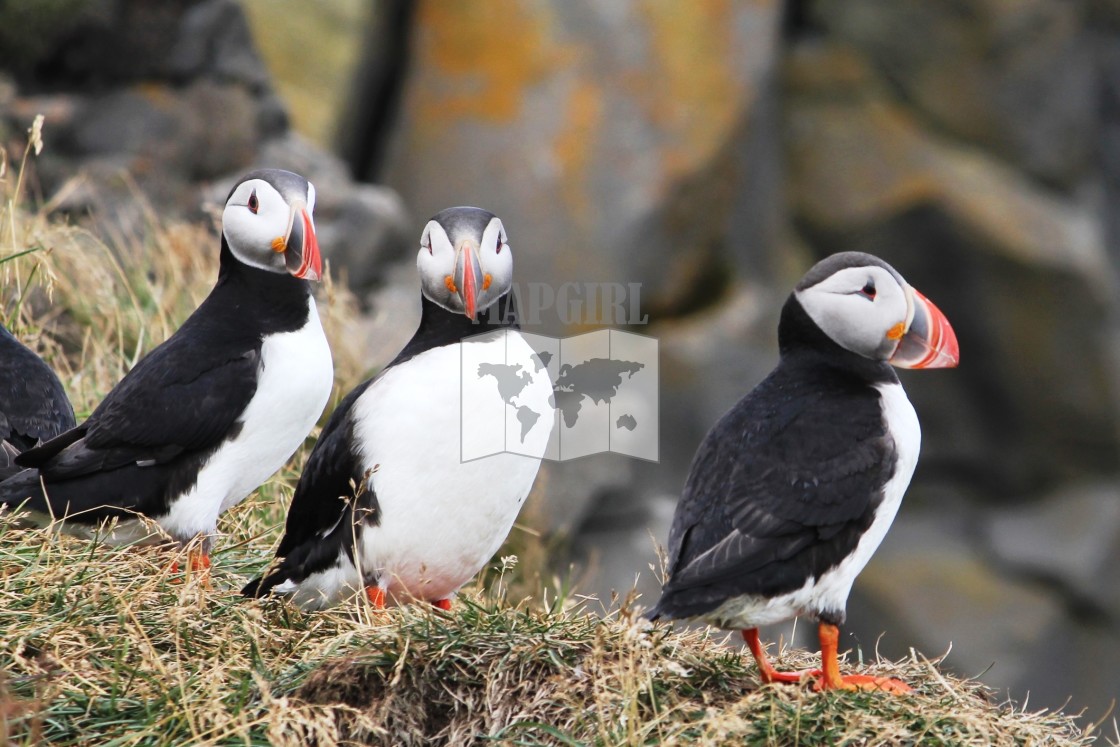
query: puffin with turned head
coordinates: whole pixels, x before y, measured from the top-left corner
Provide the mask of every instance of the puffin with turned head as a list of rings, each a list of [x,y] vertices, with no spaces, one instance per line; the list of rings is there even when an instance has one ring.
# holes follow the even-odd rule
[[[168,535],[184,544],[201,535],[201,549],[191,565],[205,569],[219,514],[239,502],[277,471],[303,442],[322,412],[333,386],[333,363],[309,283],[321,276],[321,260],[312,217],[316,190],[305,178],[291,172],[268,169],[248,173],[232,189],[223,208],[219,279],[208,297],[170,338],[153,350],[126,375],[84,423],[18,456],[23,470],[0,484],[0,504],[22,505],[41,519],[62,519],[66,529],[86,534],[107,520],[120,519],[107,541],[124,543],[150,537],[138,513],[156,522]]]
[[[73,428],[76,424],[73,408],[57,375],[41,358],[17,339],[7,328],[0,324],[0,480],[9,477],[22,469],[15,462],[15,458],[22,452]]]
[[[838,626],[844,622],[849,591],[892,523],[917,462],[920,442],[919,422],[893,368],[954,368],[959,358],[957,338],[944,315],[885,262],[865,253],[845,252],[821,260],[801,279],[782,309],[778,331],[780,358],[777,368],[715,424],[694,457],[669,535],[667,582],[649,618],[696,619],[721,628],[741,630],[757,662],[763,683],[798,681],[803,674],[816,678],[816,689],[877,689],[904,693],[910,688],[896,679],[840,674],[837,658]],[[817,619],[823,667],[803,673],[778,672],[771,666],[759,641],[757,626],[781,622],[801,615]]]
[[[494,346],[496,354],[527,362],[534,353],[519,331],[512,287],[512,253],[502,221],[491,213],[471,206],[440,211],[423,229],[417,263],[421,279],[422,318],[414,336],[386,368],[347,395],[330,418],[307,461],[292,502],[274,567],[242,590],[249,598],[284,593],[305,610],[332,606],[362,590],[375,607],[419,600],[448,610],[451,597],[481,569],[501,546],[534,482],[553,424],[543,417],[521,444],[524,454],[500,453],[464,462],[463,440],[477,438],[488,419],[507,405],[499,391],[464,394],[461,368],[466,346]],[[545,370],[538,370],[519,393],[517,403],[541,413],[551,413],[552,384]]]

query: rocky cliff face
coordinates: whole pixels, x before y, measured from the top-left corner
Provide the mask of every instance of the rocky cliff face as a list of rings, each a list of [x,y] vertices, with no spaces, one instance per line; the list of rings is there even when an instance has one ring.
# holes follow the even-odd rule
[[[363,60],[348,100],[343,145],[351,172],[392,189],[352,184],[343,164],[293,135],[232,0],[189,0],[155,5],[137,0],[70,0],[66,19],[41,35],[0,33],[10,83],[0,87],[0,129],[15,138],[37,110],[48,113],[48,148],[40,175],[43,193],[62,209],[127,214],[138,191],[154,203],[194,211],[201,193],[254,163],[295,167],[320,182],[322,244],[370,295],[370,365],[384,364],[406,337],[416,296],[410,248],[423,218],[450,204],[477,203],[502,215],[517,255],[518,281],[638,283],[650,325],[630,328],[661,340],[662,463],[651,465],[607,455],[547,469],[530,511],[545,530],[569,537],[557,569],[579,563],[586,592],[640,587],[653,594],[654,536],[662,542],[691,456],[708,427],[774,365],[777,308],[809,263],[836,250],[857,249],[884,256],[945,310],[961,338],[961,369],[903,379],[925,429],[922,462],[898,522],[854,590],[849,627],[862,649],[900,655],[912,646],[932,656],[955,644],[946,665],[983,679],[1037,705],[1059,705],[1069,696],[1098,716],[1120,685],[1120,463],[1117,266],[1120,261],[1120,5],[1110,0],[985,0],[966,4],[917,0],[703,0],[692,3],[390,0],[375,4]],[[538,332],[557,334],[590,329],[546,317]]]

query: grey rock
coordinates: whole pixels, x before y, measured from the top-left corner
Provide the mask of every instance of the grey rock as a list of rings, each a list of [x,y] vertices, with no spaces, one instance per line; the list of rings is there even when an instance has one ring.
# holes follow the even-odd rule
[[[666,493],[650,494],[627,489],[614,490],[600,486],[596,492],[592,492],[594,509],[584,517],[584,524],[573,533],[567,556],[576,564],[579,593],[594,596],[606,604],[615,596],[624,597],[633,589],[641,596],[641,604],[650,608],[659,596],[663,574],[658,549],[670,529],[677,496]],[[618,461],[617,455],[604,455]]]
[[[255,48],[249,26],[241,6],[234,0],[204,0],[185,11],[179,24],[177,38],[168,57],[168,72],[176,80],[194,80],[205,78],[225,83],[239,83],[255,93],[265,93],[271,89],[269,74]]]
[[[39,3],[33,18],[18,18],[14,34],[36,36],[38,43],[28,58],[22,59],[15,71],[20,82],[28,91],[78,89],[102,91],[139,82],[165,79],[169,76],[168,52],[176,43],[182,13],[201,0],[165,0],[158,2],[143,0],[80,0],[70,3]],[[13,3],[14,7],[34,7],[36,3]]]
[[[1011,3],[991,0],[962,4],[924,2],[920,0],[821,0],[814,3],[812,13],[833,39],[845,41],[864,51],[886,78],[933,126],[969,140],[1013,162],[1035,177],[1067,187],[1081,180],[1090,167],[1097,127],[1098,78],[1089,31],[1083,21],[1084,3],[1061,0],[1025,0]]]
[[[114,91],[105,95],[86,98],[81,112],[72,123],[74,129],[67,138],[70,152],[84,156],[97,156],[113,153],[137,154],[151,148],[169,147],[179,133],[177,102],[166,98],[162,100],[138,89],[128,88]]]
[[[780,4],[771,2],[731,5],[707,12],[699,6],[574,2],[522,6],[512,17],[495,17],[519,43],[492,46],[489,25],[476,20],[485,9],[445,3],[439,13],[420,14],[399,118],[388,153],[385,179],[420,216],[467,201],[503,215],[524,281],[643,283],[643,300],[664,316],[704,302],[709,287],[721,283],[727,268],[769,257],[766,230],[780,213],[779,190],[743,188],[774,168],[756,168],[779,152],[776,122],[758,102],[771,95]],[[543,332],[560,333],[563,327],[555,319]],[[771,216],[770,221],[742,222],[749,215]]]
[[[321,207],[317,209],[317,223],[321,226],[319,237],[327,257],[334,267],[344,268],[348,287],[360,294],[374,288],[384,276],[387,263],[406,256],[411,248],[418,243],[418,233],[413,237],[414,228],[399,196],[393,191],[384,187],[354,184],[337,195],[325,194]]]
[[[964,362],[952,375],[902,374],[926,431],[923,460],[949,478],[990,496],[987,500],[1013,500],[1080,473],[1115,474],[1120,438],[1116,392],[1120,371],[1108,345],[1085,344],[1087,339],[1108,340],[1115,332],[1116,279],[1106,247],[1098,200],[1090,193],[1065,194],[1046,189],[998,159],[945,138],[921,125],[904,106],[885,94],[881,82],[858,54],[840,45],[805,43],[791,51],[787,115],[792,212],[806,239],[819,256],[842,250],[861,250],[882,256],[944,310],[958,332]]]
[[[1114,622],[1120,623],[1120,584],[1100,583],[1111,574],[1120,551],[1120,487],[1115,482],[1069,485],[1031,504],[992,510],[987,515],[985,533],[990,551],[1006,573],[1054,587],[1076,607],[1071,612],[1116,618]]]
[[[253,162],[260,146],[259,134],[255,128],[257,120],[257,106],[252,96],[244,87],[201,80],[190,85],[182,93],[180,119],[182,132],[178,142],[177,162],[169,160],[189,182],[197,182],[215,178],[231,169],[243,170]]]
[[[381,283],[367,293],[363,299],[366,310],[362,320],[365,326],[364,343],[368,356],[363,362],[365,368],[372,372],[378,371],[392,360],[407,343],[418,326],[421,315],[421,298],[420,283],[414,254],[410,252],[408,256],[389,262],[383,270]]]
[[[964,676],[982,675],[984,683],[1001,690],[1011,688],[1018,699],[1026,695],[1019,686],[1032,670],[1032,651],[1043,645],[1045,633],[1064,618],[1062,606],[1041,589],[1000,575],[970,540],[972,518],[960,503],[949,497],[939,510],[919,510],[904,504],[898,518],[871,562],[857,580],[848,605],[848,621],[845,628],[867,657],[878,646],[880,653],[892,658],[908,655],[911,647],[931,659],[952,649],[943,666]]]

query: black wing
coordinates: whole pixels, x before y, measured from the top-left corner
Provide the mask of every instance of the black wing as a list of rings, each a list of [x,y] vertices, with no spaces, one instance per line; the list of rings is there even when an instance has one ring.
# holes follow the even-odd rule
[[[792,375],[781,367],[722,418],[705,439],[695,457],[669,537],[669,579],[653,616],[688,617],[709,612],[730,596],[748,594],[770,596],[798,589],[809,576],[818,576],[848,556],[870,523],[896,459],[893,440],[886,431],[878,391],[864,382],[841,375]]]
[[[363,465],[354,436],[353,406],[377,378],[366,381],[349,393],[333,412],[308,458],[296,488],[286,521],[285,532],[276,554],[283,561],[265,576],[252,581],[241,591],[245,596],[254,597],[266,595],[277,585],[289,579],[299,581],[334,564],[342,547],[352,551],[355,521],[376,525],[379,520],[377,499]]]
[[[54,371],[32,351],[21,343],[0,325],[0,438],[9,441],[19,450],[27,449],[38,442],[50,439],[75,426],[74,412],[63,387]]]
[[[285,533],[277,552],[277,556],[286,556],[298,546],[332,529],[339,521],[349,500],[354,497],[355,486],[363,486],[367,481],[354,439],[353,405],[375,380],[371,379],[356,388],[345,397],[333,413],[310,454],[296,488],[286,521]]]
[[[194,468],[236,428],[237,421],[255,393],[260,363],[260,337],[227,337],[217,343],[200,332],[206,321],[191,319],[175,335],[150,353],[115,387],[84,424],[18,456],[17,463],[30,469],[0,485],[0,502],[18,502],[32,494],[30,508],[51,510],[56,514],[85,512],[90,521],[105,515],[117,515],[124,509],[156,515],[165,510],[170,494],[189,487],[189,475],[181,475],[176,468],[188,463]],[[40,480],[47,485],[48,500],[36,485]]]

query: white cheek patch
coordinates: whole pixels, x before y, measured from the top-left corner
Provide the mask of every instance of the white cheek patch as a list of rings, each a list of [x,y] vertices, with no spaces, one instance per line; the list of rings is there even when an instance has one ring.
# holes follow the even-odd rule
[[[906,295],[896,279],[885,270],[874,268],[847,268],[813,286],[794,293],[808,315],[829,338],[847,350],[872,359],[884,359],[894,347],[887,337],[888,331],[900,321],[906,320],[908,311]],[[860,292],[869,279],[874,280],[875,296],[873,300]]]
[[[446,279],[454,274],[455,251],[443,227],[437,221],[430,221],[422,236],[422,244],[417,256],[417,266],[421,279],[421,290],[427,298],[443,307],[455,311],[461,310],[461,305],[455,303],[453,293]]]
[[[260,269],[275,271],[285,271],[283,258],[273,250],[273,240],[287,236],[291,214],[288,204],[272,185],[262,180],[252,180],[239,186],[227,203],[223,213],[222,230],[231,251],[242,263]],[[255,191],[258,202],[258,209],[255,214],[247,206],[250,196]]]
[[[874,349],[875,345],[869,344],[877,335],[867,329],[871,310],[874,304],[869,300],[861,297],[827,292],[812,288],[807,290],[796,292],[797,298],[813,322],[831,339],[845,349],[862,354],[864,350]]]

